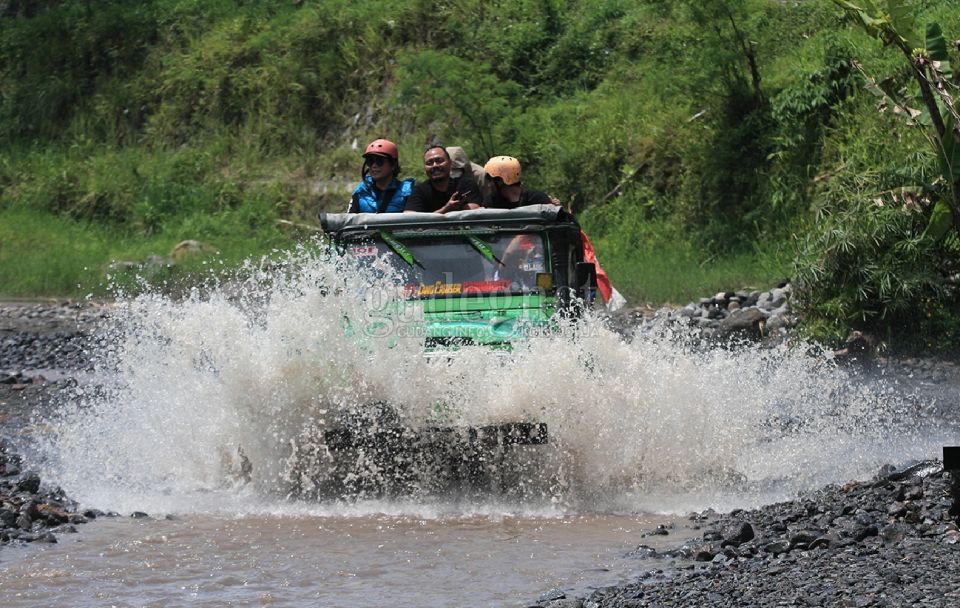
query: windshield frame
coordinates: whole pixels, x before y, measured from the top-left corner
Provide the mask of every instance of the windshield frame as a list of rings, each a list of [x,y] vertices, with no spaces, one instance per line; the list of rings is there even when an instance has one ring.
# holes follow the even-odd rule
[[[550,239],[542,226],[519,226],[499,229],[492,227],[399,227],[392,231],[373,229],[356,229],[340,234],[335,240],[338,252],[342,255],[351,255],[350,247],[377,246],[377,259],[389,256],[396,258],[390,262],[401,274],[437,273],[437,268],[431,266],[437,258],[424,258],[426,265],[416,256],[425,241],[448,239],[447,243],[437,244],[444,247],[457,244],[467,247],[484,265],[484,278],[455,281],[451,271],[439,271],[443,277],[424,283],[422,274],[419,281],[403,283],[404,299],[424,300],[496,296],[527,296],[546,295],[540,285],[540,275],[549,275],[553,286],[554,266]],[[532,251],[527,251],[527,258],[514,264],[510,253],[506,262],[502,258],[510,244],[519,242],[516,238],[524,236],[535,239]],[[509,263],[512,273],[508,278],[498,271]],[[478,239],[491,250],[487,253],[474,239]],[[399,243],[399,251],[391,241]]]

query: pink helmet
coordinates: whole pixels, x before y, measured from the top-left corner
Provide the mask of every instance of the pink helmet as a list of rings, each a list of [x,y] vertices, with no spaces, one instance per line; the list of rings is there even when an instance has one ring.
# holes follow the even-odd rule
[[[367,146],[363,156],[366,156],[371,154],[384,155],[389,157],[396,161],[398,160],[398,150],[396,144],[386,139],[376,139]]]

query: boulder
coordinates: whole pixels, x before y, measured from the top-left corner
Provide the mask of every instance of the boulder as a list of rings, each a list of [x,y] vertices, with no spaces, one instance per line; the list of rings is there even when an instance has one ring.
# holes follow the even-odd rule
[[[729,530],[721,544],[721,547],[725,547],[729,545],[736,546],[755,538],[755,533],[751,525],[745,521],[733,528]]]
[[[209,254],[215,251],[213,247],[209,245],[196,240],[189,239],[179,242],[171,251],[169,256],[174,262],[179,263],[191,257],[196,257]]]
[[[742,333],[755,338],[759,338],[763,336],[765,323],[770,314],[758,308],[740,308],[731,312],[729,316],[720,321],[718,328],[720,332],[727,334]]]

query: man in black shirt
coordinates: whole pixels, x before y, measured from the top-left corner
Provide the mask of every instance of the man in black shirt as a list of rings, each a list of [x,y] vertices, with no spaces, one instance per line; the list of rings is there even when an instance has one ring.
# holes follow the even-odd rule
[[[493,185],[493,192],[492,196],[484,200],[484,206],[490,208],[511,209],[522,206],[544,204],[559,204],[559,202],[542,192],[523,188],[521,180],[521,165],[517,159],[509,156],[500,156],[489,159],[484,168]]]
[[[424,167],[429,180],[416,185],[406,203],[405,212],[425,212],[444,213],[480,207],[481,199],[478,188],[470,175],[465,172],[456,178],[451,177],[451,159],[444,147],[438,145],[428,148],[424,154]]]

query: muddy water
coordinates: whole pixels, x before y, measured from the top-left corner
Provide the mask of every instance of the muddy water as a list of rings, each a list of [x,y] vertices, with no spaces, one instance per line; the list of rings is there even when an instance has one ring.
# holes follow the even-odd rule
[[[591,586],[620,582],[654,565],[625,556],[641,541],[649,545],[668,542],[665,536],[641,537],[642,533],[656,527],[664,518],[635,516],[503,517],[479,516],[433,519],[405,516],[324,517],[304,516],[187,517],[172,520],[112,519],[84,526],[79,534],[61,536],[61,544],[47,548],[5,549],[0,556],[0,597],[4,606],[264,606],[527,606],[546,590],[586,591]]]
[[[576,590],[615,582],[651,565],[623,557],[639,543],[679,545],[688,533],[640,538],[667,514],[746,507],[782,500],[822,484],[869,477],[883,465],[937,456],[941,445],[956,444],[960,382],[931,387],[845,368],[804,345],[721,348],[672,334],[668,327],[626,340],[595,319],[527,339],[506,358],[476,349],[438,360],[422,356],[422,339],[398,325],[390,290],[355,271],[306,253],[286,263],[297,272],[252,268],[239,296],[220,288],[178,302],[154,294],[120,302],[99,352],[93,380],[61,395],[59,411],[41,418],[28,464],[87,507],[127,514],[142,510],[154,518],[99,520],[50,548],[6,549],[0,557],[0,605],[138,605],[511,606],[528,604],[551,587]],[[301,496],[328,473],[329,457],[321,438],[344,413],[373,402],[390,403],[406,426],[471,426],[520,421],[547,423],[551,441],[492,461],[491,485],[466,499],[420,490],[438,487],[433,470],[421,470],[412,496],[375,502],[352,496]],[[393,480],[375,463],[358,461],[353,474],[375,488]]]

